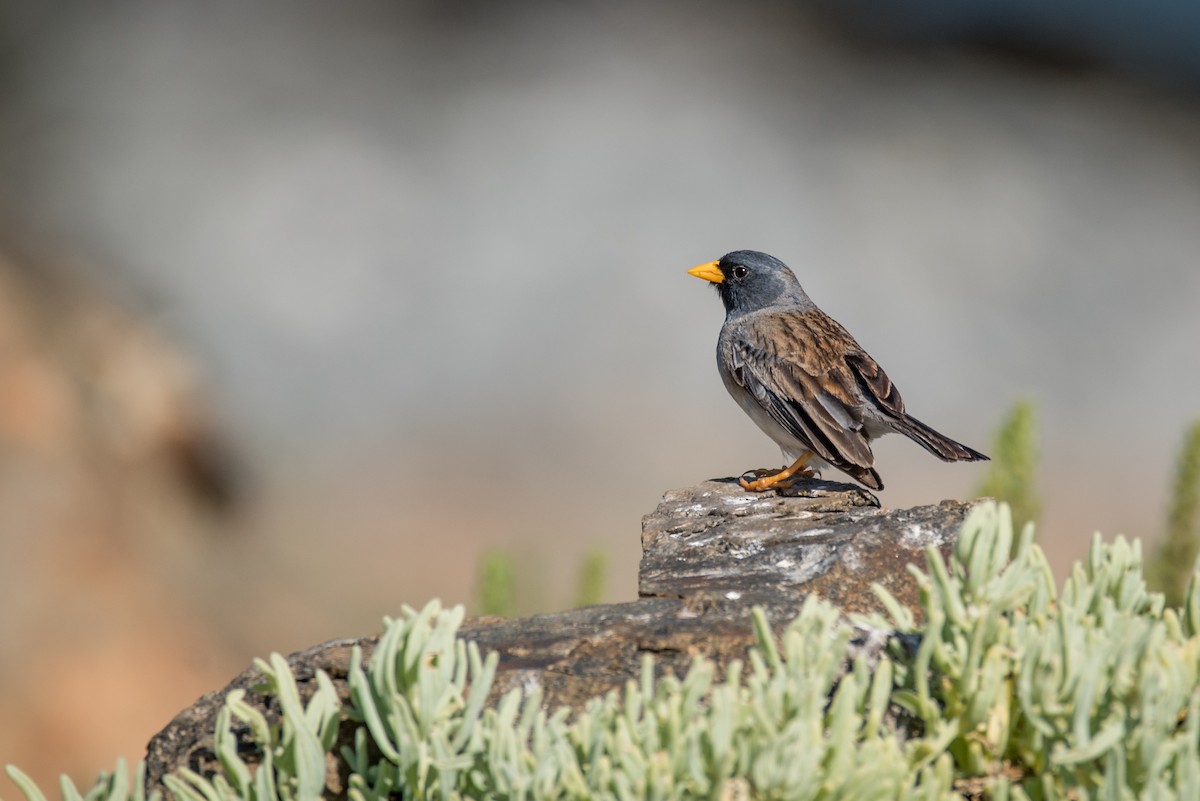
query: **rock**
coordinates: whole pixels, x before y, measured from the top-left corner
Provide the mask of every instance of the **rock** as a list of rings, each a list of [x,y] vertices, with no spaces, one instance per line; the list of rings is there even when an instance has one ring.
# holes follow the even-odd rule
[[[0,207],[0,642],[0,752],[46,788],[68,767],[74,772],[108,763],[113,753],[133,753],[144,744],[151,722],[176,710],[180,700],[223,683],[242,661],[217,626],[209,586],[227,586],[224,572],[206,569],[203,561],[227,565],[214,542],[245,531],[251,497],[240,457],[207,400],[201,366],[160,324],[162,315],[113,299],[113,269],[73,269],[74,261],[20,235]]]
[[[899,511],[883,511],[874,495],[854,485],[815,480],[798,485],[790,496],[745,493],[733,478],[707,481],[695,486],[666,493],[656,510],[643,519],[643,556],[640,567],[639,593],[642,597],[721,598],[765,606],[776,604],[780,598],[816,594],[849,613],[881,609],[870,586],[878,582],[909,607],[916,606],[915,585],[907,573],[906,564],[924,564],[924,549],[931,544],[947,553],[970,505],[957,501]]]
[[[881,582],[902,602],[914,606],[916,588],[904,565],[921,562],[927,544],[947,550],[970,505],[957,502],[897,511],[882,510],[874,496],[852,485],[808,480],[787,495],[745,493],[733,479],[719,479],[667,493],[655,511],[644,518],[638,600],[518,619],[478,618],[465,622],[460,636],[501,655],[491,701],[515,687],[541,684],[546,706],[575,708],[638,677],[643,655],[654,655],[656,670],[682,675],[697,654],[713,659],[721,675],[732,659],[743,659],[754,640],[749,618],[752,606],[762,606],[776,627],[788,623],[808,595],[816,593],[848,612],[881,609],[870,585]],[[218,769],[212,738],[216,716],[228,692],[239,688],[271,718],[278,713],[264,696],[250,691],[263,677],[250,668],[221,691],[208,694],[178,716],[148,744],[147,789],[161,789],[162,776],[182,766],[207,775]],[[376,640],[335,640],[291,656],[288,661],[305,698],[311,693],[317,669],[330,675],[343,701],[348,700],[347,672],[353,647],[359,645],[368,659]],[[886,645],[888,632],[861,628],[855,646],[872,657]],[[330,797],[344,796],[345,776],[330,775],[327,782]],[[340,736],[348,744],[355,726],[346,723]]]

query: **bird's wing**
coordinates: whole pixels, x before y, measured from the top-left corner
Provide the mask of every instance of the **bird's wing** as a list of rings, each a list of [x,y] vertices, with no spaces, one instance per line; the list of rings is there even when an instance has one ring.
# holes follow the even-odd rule
[[[900,393],[887,375],[871,356],[860,348],[845,356],[845,362],[854,378],[863,392],[864,397],[869,401],[873,400],[876,406],[886,414],[903,420],[907,415]]]
[[[846,359],[847,348],[857,355],[862,350],[842,327],[819,311],[773,312],[750,315],[729,331],[728,364],[733,380],[747,389],[772,418],[824,460],[839,468],[871,469],[874,461],[862,420],[854,409],[861,404],[859,386],[863,380]],[[866,354],[862,354],[889,386],[890,382]]]

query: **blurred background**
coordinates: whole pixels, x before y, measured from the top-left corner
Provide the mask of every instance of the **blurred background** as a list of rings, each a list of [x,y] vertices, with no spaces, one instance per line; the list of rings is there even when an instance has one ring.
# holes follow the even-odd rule
[[[723,312],[713,291],[683,271],[735,248],[763,249],[790,263],[811,295],[885,365],[917,417],[985,452],[1003,414],[1022,397],[1036,404],[1040,430],[1041,538],[1060,570],[1082,554],[1093,531],[1157,537],[1182,430],[1199,414],[1200,178],[1200,13],[1175,2],[919,3],[747,3],[213,2],[0,1],[0,763],[16,763],[48,787],[62,770],[86,784],[121,755],[136,761],[149,738],[198,695],[221,687],[256,656],[377,631],[381,616],[434,597],[470,604],[482,554],[499,549],[514,557],[522,613],[567,607],[585,553],[608,554],[607,601],[634,598],[641,518],[667,489],[779,462],[778,450],[733,404],[718,381],[713,351]],[[985,468],[942,464],[908,441],[891,437],[876,448],[889,507],[971,496]]]

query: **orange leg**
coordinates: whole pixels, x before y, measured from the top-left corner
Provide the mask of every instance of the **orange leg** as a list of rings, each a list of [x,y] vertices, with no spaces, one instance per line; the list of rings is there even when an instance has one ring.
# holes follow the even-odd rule
[[[790,481],[797,473],[801,473],[803,477],[809,477],[813,475],[812,471],[804,469],[806,464],[813,455],[810,451],[798,459],[789,467],[780,471],[765,476],[752,481],[747,481],[743,478],[738,479],[741,486],[748,491],[757,492],[762,492],[782,484],[786,486],[794,482]],[[757,475],[766,471],[753,471]]]

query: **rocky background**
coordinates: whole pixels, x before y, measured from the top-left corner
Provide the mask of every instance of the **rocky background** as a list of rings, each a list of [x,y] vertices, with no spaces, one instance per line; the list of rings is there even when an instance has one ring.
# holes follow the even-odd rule
[[[940,17],[916,3],[902,19],[875,3],[837,4],[855,15],[800,3],[664,4],[300,3],[12,2],[0,4],[0,762],[17,762],[46,786],[64,769],[85,782],[121,754],[133,758],[176,711],[237,673],[254,656],[376,630],[380,616],[408,602],[469,600],[480,553],[498,547],[516,555],[525,612],[562,608],[582,554],[599,546],[611,555],[610,601],[632,599],[639,552],[634,523],[669,488],[777,461],[775,449],[724,395],[712,363],[720,304],[685,268],[743,246],[768,250],[792,264],[813,297],[853,331],[896,380],[916,415],[984,451],[994,425],[1017,397],[1032,397],[1040,410],[1046,545],[1061,566],[1080,553],[1093,529],[1153,536],[1161,525],[1171,463],[1183,429],[1196,415],[1200,226],[1200,86],[1179,4],[1149,3],[1129,20],[1115,2],[985,14],[960,3]],[[939,464],[905,441],[880,444],[885,506],[899,508],[970,496],[983,467]]]

